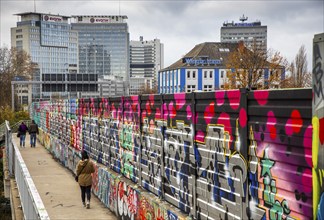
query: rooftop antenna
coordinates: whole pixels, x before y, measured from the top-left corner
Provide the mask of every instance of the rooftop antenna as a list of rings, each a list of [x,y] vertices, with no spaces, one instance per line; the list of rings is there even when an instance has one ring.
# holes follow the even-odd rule
[[[34,0],[34,11],[36,14],[36,1]]]
[[[243,22],[249,19],[247,18],[249,17],[245,17],[243,13],[243,15],[242,18],[241,16],[239,20]]]

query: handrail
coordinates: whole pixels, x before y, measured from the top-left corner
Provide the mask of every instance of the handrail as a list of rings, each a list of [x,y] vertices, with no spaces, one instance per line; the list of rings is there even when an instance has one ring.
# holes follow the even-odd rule
[[[19,125],[23,122],[25,123],[27,127],[31,124],[31,120],[20,120],[20,121],[15,123],[15,124],[10,126],[12,131],[17,132]],[[2,136],[3,137],[5,134],[5,132],[6,122],[5,122],[1,124],[0,127],[0,141]]]
[[[21,202],[22,208],[24,215],[24,219],[31,219],[48,220],[50,219],[43,203],[34,183],[24,161],[20,153],[19,148],[15,144],[12,139],[12,129],[11,129],[8,121],[6,121],[5,132],[6,149],[6,153],[10,175],[15,177]]]

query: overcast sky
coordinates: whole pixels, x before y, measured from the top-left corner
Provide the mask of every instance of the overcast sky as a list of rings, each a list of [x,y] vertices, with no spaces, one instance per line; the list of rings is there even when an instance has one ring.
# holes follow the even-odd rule
[[[67,0],[63,1],[55,0],[35,0],[36,12],[66,15],[127,15],[130,35],[130,40],[138,40],[140,35],[146,40],[160,39],[164,46],[165,67],[169,66],[188,52],[197,44],[205,42],[220,42],[220,29],[224,21],[230,21],[239,22],[239,17],[244,15],[248,17],[248,22],[259,20],[268,27],[268,48],[278,51],[291,62],[297,53],[301,45],[305,45],[308,58],[308,68],[312,69],[312,41],[315,34],[324,32],[324,0],[266,0],[244,1],[239,0],[233,1],[209,1],[163,0],[157,1],[153,0],[131,1],[95,1],[87,0],[75,1]],[[10,46],[10,27],[16,26],[17,16],[12,14],[34,11],[34,0],[0,0],[1,24],[0,29],[1,35],[0,46]]]

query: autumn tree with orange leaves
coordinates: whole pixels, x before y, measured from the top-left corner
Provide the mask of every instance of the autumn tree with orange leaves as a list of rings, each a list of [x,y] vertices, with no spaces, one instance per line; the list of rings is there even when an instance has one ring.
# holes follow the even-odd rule
[[[262,50],[260,46],[255,43],[253,44],[252,48],[249,49],[244,46],[243,41],[238,44],[237,50],[229,54],[226,64],[227,72],[227,80],[224,87],[226,89],[248,88],[253,89],[260,89],[279,88],[284,81],[284,75],[285,71],[289,65],[286,59],[278,52],[271,50]],[[265,77],[266,74],[269,77]]]

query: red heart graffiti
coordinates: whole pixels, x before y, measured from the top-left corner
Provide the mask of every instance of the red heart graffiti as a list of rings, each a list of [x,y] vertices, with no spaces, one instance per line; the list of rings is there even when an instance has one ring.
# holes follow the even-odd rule
[[[321,145],[323,145],[324,143],[324,117],[320,119],[319,122],[319,137]]]

